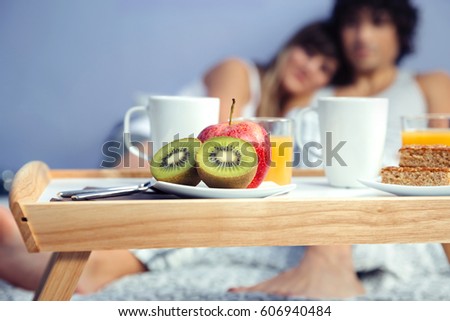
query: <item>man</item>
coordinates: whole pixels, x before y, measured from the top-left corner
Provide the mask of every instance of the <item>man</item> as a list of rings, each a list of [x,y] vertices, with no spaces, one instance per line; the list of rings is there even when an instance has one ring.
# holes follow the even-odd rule
[[[408,0],[337,0],[333,9],[331,21],[341,46],[343,65],[336,79],[336,86],[319,92],[317,96],[373,96],[389,98],[390,104],[385,163],[391,163],[401,145],[401,133],[400,117],[407,114],[450,113],[450,79],[447,74],[440,72],[412,75],[398,68],[398,63],[413,50],[413,38],[417,22],[417,11]],[[364,293],[362,284],[357,277],[352,263],[351,246],[316,246],[307,248],[304,257],[299,265],[267,281],[254,286],[233,289],[237,292],[257,291],[285,295],[296,295],[316,298],[347,297],[360,295]]]
[[[417,21],[417,10],[406,0],[383,1],[365,0],[361,1],[347,0],[338,0],[333,11],[332,20],[341,44],[344,60],[344,66],[338,76],[348,84],[336,88],[334,93],[338,96],[376,96],[389,98],[390,104],[389,120],[386,147],[387,154],[385,159],[386,163],[394,162],[395,154],[401,146],[400,135],[401,127],[400,120],[402,115],[408,115],[428,113],[441,113],[450,112],[450,79],[445,73],[439,72],[413,75],[398,68],[398,63],[413,50],[413,37]]]

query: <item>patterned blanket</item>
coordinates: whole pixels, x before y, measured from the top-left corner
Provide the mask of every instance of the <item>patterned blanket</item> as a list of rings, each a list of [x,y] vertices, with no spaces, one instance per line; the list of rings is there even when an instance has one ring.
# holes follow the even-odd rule
[[[97,293],[85,296],[75,295],[73,300],[281,300],[302,300],[302,298],[287,298],[259,293],[237,294],[227,293],[228,288],[241,285],[251,285],[271,277],[297,263],[303,254],[304,247],[258,247],[254,248],[181,249],[168,250],[161,261],[155,263],[152,271],[122,278],[112,283]],[[450,300],[450,266],[440,245],[436,244],[405,244],[401,245],[354,245],[354,263],[367,291],[365,296],[353,298],[348,300]],[[12,286],[4,281],[0,280],[0,300],[31,300],[32,293]]]

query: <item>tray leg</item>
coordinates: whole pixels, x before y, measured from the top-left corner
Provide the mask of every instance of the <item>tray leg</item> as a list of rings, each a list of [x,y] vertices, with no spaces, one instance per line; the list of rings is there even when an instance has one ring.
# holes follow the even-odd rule
[[[40,284],[36,292],[33,300],[48,301],[65,301],[70,300],[75,290],[82,272],[87,262],[91,252],[87,251],[85,252],[54,252],[45,271]]]
[[[442,245],[448,261],[450,264],[450,243],[443,243]]]

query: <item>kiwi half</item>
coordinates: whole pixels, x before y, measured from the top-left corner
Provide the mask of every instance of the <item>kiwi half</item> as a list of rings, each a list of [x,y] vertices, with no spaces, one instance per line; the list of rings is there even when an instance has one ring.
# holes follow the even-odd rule
[[[218,136],[205,141],[196,155],[197,167],[197,171],[200,177],[205,184],[210,187],[221,188],[246,188],[253,179],[257,171],[258,157],[255,149],[252,144],[238,138],[223,136]]]
[[[176,140],[166,145],[159,149],[150,162],[150,166],[151,172],[156,180],[178,184],[195,186],[201,181],[196,169],[195,155],[201,146],[201,141],[195,138],[183,138],[185,139]]]

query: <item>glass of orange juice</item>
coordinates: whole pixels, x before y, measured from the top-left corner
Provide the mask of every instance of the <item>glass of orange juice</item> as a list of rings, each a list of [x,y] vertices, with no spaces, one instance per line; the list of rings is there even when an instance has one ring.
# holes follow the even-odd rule
[[[294,124],[292,120],[288,118],[276,117],[253,117],[244,119],[259,123],[268,133],[270,137],[271,147],[271,162],[269,170],[264,180],[265,181],[271,181],[276,183],[279,185],[286,185],[291,183],[293,163],[293,128]]]
[[[409,145],[413,144],[424,145],[431,145],[438,144],[450,146],[450,114],[422,114],[424,115],[408,116],[402,116],[402,145]]]

